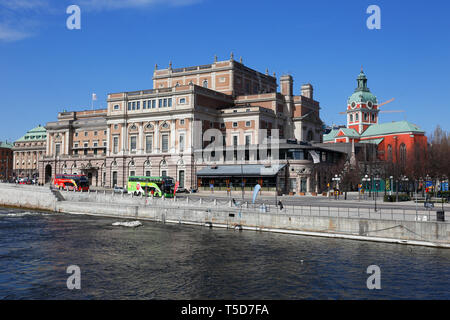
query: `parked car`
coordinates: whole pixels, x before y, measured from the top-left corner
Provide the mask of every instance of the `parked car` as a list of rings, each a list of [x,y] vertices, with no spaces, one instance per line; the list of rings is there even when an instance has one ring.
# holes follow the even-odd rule
[[[114,186],[113,191],[115,193],[119,193],[124,194],[122,193],[127,193],[127,190],[126,189],[122,187]]]
[[[176,193],[188,193],[188,190],[183,187],[178,187]]]

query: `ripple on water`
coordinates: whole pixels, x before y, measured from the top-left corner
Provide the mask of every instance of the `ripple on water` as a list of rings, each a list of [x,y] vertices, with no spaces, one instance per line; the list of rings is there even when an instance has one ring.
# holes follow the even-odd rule
[[[450,250],[377,243],[276,234],[226,230],[177,225],[165,225],[148,222],[138,229],[112,227],[113,219],[99,217],[42,213],[27,211],[0,209],[0,298],[13,299],[387,299],[450,299],[450,281],[448,275],[450,271]],[[382,273],[382,291],[369,291],[366,286],[367,267],[373,264],[379,265]],[[66,285],[67,275],[66,268],[70,265],[79,265],[82,273],[82,290],[67,290]]]

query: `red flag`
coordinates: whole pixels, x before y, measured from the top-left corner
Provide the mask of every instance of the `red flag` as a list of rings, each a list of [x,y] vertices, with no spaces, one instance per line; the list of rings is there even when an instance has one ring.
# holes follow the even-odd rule
[[[174,196],[178,188],[180,183],[178,182],[180,181],[177,181],[174,188]]]

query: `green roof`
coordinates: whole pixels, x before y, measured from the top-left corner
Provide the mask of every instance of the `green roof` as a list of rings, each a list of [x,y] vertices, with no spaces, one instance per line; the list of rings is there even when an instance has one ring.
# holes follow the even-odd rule
[[[355,137],[359,138],[360,136],[354,129],[344,128],[339,129],[345,134],[345,137],[357,138]]]
[[[348,99],[348,104],[351,104],[352,102],[359,103],[366,103],[370,101],[374,104],[378,104],[376,96],[374,95],[370,92],[359,91],[354,93]]]
[[[9,149],[13,148],[13,145],[9,143],[5,142],[0,142],[0,148],[7,148]]]
[[[418,127],[418,126],[407,121],[398,121],[400,122],[395,122],[379,124],[375,124],[368,127],[363,133],[360,137],[367,137],[385,135],[390,134],[411,132],[416,133],[426,133]]]
[[[352,102],[359,103],[366,103],[370,101],[374,104],[378,104],[376,96],[372,94],[367,86],[367,79],[362,69],[361,72],[357,78],[358,87],[356,88],[354,93],[348,98],[348,104],[351,104]]]
[[[24,136],[17,140],[16,141],[16,142],[35,141],[42,140],[46,140],[47,134],[47,132],[45,128],[39,125],[39,126],[32,129],[27,132]]]
[[[333,129],[327,134],[323,135],[323,139],[324,143],[326,141],[334,141],[335,137],[339,131],[339,129]]]

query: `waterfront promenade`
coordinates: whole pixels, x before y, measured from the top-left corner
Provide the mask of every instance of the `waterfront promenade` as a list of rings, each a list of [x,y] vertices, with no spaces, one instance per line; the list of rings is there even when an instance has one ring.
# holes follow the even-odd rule
[[[324,202],[319,205],[307,204],[291,204],[284,199],[283,210],[268,201],[263,207],[261,203],[253,204],[245,199],[215,199],[199,196],[186,196],[173,199],[154,199],[134,196],[130,194],[116,194],[97,191],[85,193],[51,191],[48,187],[42,187],[0,184],[0,205],[12,206],[77,214],[85,214],[149,220],[166,223],[176,223],[193,224],[202,226],[288,233],[318,236],[331,237],[433,246],[450,247],[450,223],[436,220],[436,210],[427,210],[422,206],[417,210],[410,204],[404,204],[402,209],[384,204],[379,206],[376,211],[370,205],[366,207],[359,206],[351,207],[333,206],[328,202]]]

